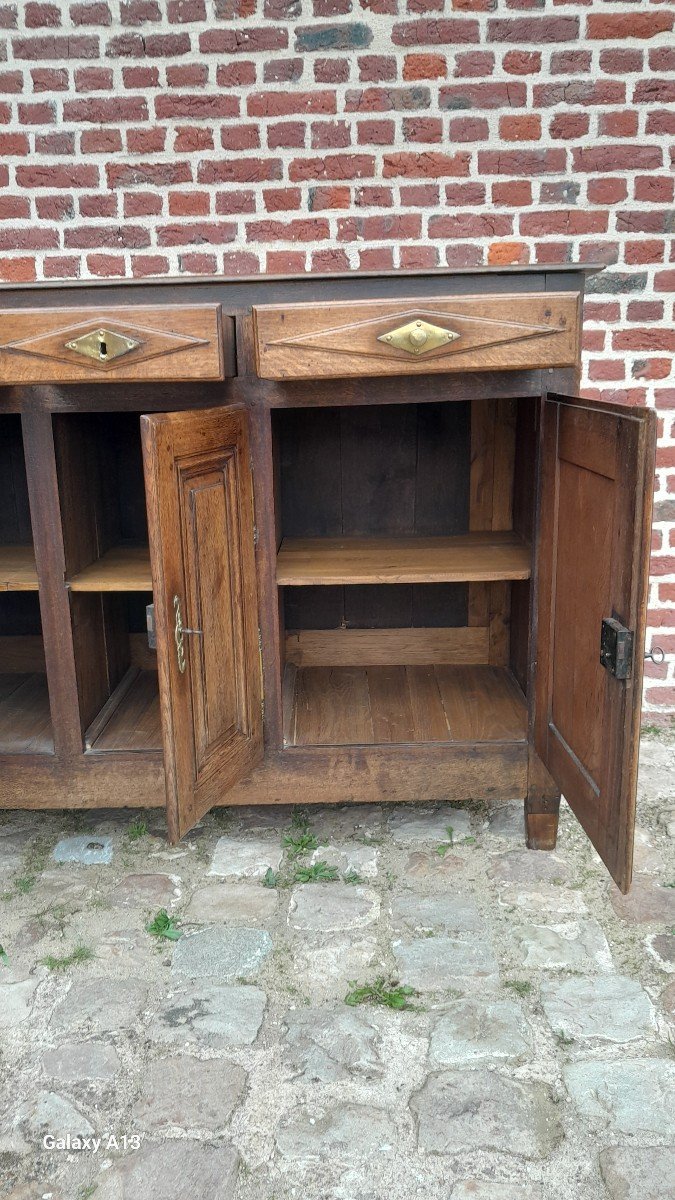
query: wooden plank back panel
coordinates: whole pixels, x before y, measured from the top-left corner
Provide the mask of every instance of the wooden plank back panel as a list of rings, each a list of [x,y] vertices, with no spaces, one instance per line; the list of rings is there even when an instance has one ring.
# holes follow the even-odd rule
[[[218,303],[180,306],[105,306],[4,310],[0,315],[0,385],[24,385],[40,383],[110,382],[164,380],[218,380],[235,373],[234,350],[234,324],[231,317],[223,319]],[[126,338],[134,347],[117,357],[99,359],[83,355],[71,346],[84,336],[99,331]]]
[[[442,297],[417,302],[409,300],[254,306],[257,372],[262,378],[282,380],[418,374],[544,368],[574,366],[578,358],[578,292]],[[426,348],[405,339],[405,349],[386,339],[400,328],[421,323],[454,336],[428,337]]]
[[[286,661],[299,666],[358,666],[366,662],[373,665],[413,665],[462,663],[471,664],[488,663],[488,628],[450,627],[440,628],[350,629],[344,628],[321,630],[290,630],[286,631],[285,650]]]

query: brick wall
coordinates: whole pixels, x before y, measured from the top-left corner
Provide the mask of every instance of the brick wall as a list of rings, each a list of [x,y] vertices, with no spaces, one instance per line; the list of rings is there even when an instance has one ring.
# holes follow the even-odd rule
[[[209,273],[295,272],[601,260],[608,270],[592,279],[586,314],[585,388],[588,395],[656,405],[660,418],[650,631],[674,659],[647,672],[646,720],[666,722],[675,708],[675,416],[672,228],[675,74],[674,7],[667,3],[614,0],[146,0],[0,1],[0,278],[13,281]]]

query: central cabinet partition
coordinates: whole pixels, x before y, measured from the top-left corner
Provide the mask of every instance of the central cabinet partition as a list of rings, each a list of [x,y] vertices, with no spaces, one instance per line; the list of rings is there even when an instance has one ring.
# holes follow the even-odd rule
[[[175,281],[3,289],[0,310],[0,807],[166,806],[170,838],[177,840],[214,804],[523,799],[528,846],[554,847],[561,790],[622,890],[631,874],[655,433],[654,413],[584,399],[577,394],[584,269],[559,267],[383,276]]]

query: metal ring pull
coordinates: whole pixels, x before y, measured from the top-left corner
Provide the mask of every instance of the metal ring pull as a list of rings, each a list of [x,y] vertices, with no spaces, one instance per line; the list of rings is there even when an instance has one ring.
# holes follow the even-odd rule
[[[661,665],[665,660],[665,652],[661,647],[653,646],[649,652],[645,652],[645,660],[651,660],[656,665]]]

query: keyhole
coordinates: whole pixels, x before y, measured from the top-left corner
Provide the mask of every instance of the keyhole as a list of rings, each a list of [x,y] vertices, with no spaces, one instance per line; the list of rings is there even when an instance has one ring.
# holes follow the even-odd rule
[[[105,339],[105,335],[103,331],[99,331],[98,337],[99,341],[99,359],[106,359],[108,354],[107,343]]]

